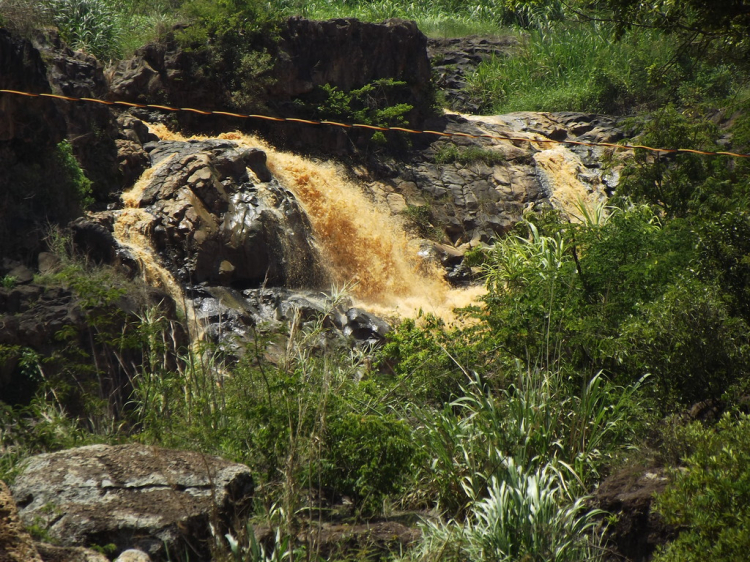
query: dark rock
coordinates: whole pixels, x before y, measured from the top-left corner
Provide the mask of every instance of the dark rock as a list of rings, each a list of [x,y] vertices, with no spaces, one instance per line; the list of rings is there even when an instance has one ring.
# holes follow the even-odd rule
[[[198,453],[132,445],[111,446],[95,445],[32,457],[27,460],[12,489],[23,523],[40,527],[63,546],[81,546],[93,544],[115,544],[119,550],[138,548],[160,561],[187,551],[194,553],[196,560],[208,560],[209,522],[223,535],[240,516],[247,514],[252,502],[253,481],[248,467]]]
[[[618,120],[604,116],[566,112],[562,113],[517,113],[500,116],[481,117],[448,115],[429,120],[425,126],[431,130],[474,135],[494,135],[499,139],[457,137],[449,141],[438,139],[427,145],[416,147],[410,159],[384,162],[368,170],[384,184],[382,202],[388,204],[398,196],[401,207],[418,206],[429,203],[431,223],[439,227],[454,247],[472,241],[488,242],[509,232],[520,219],[525,209],[535,205],[550,204],[564,213],[570,213],[579,198],[590,204],[604,201],[618,181],[618,169],[603,170],[601,164],[605,149],[596,147],[569,147],[565,145],[502,140],[501,138],[578,140],[575,130],[612,136],[619,136]],[[479,156],[473,161],[451,161],[435,162],[436,155],[470,151]],[[453,271],[457,263],[443,263],[454,279],[468,279],[469,270]],[[385,164],[390,172],[384,176],[380,172]]]
[[[58,256],[50,252],[40,252],[37,259],[38,263],[38,269],[41,275],[47,275],[52,274],[58,271],[62,264],[62,262]]]
[[[71,223],[69,227],[72,233],[73,241],[77,249],[84,255],[94,262],[100,264],[112,264],[115,258],[115,251],[117,244],[112,234],[110,226],[107,222],[98,222],[86,217],[82,217]]]
[[[347,322],[343,329],[344,336],[352,336],[355,340],[369,344],[380,343],[385,337],[390,330],[390,326],[384,321],[372,314],[358,308],[352,308],[347,311],[346,316]]]
[[[612,561],[625,559],[633,562],[648,562],[657,548],[675,537],[675,530],[666,525],[660,516],[651,510],[654,495],[661,492],[666,488],[668,481],[662,469],[645,469],[641,467],[624,469],[608,477],[601,483],[594,496],[594,501],[597,507],[610,513],[616,517],[614,524],[608,528],[607,537],[610,548],[615,552],[609,557]]]
[[[265,154],[259,150],[241,150],[235,143],[228,141],[206,141],[184,142],[171,141],[145,144],[152,162],[156,167],[170,157],[170,161],[156,169],[140,197],[139,206],[146,209],[153,218],[149,228],[154,244],[171,270],[183,281],[246,288],[264,283],[292,287],[318,287],[327,279],[312,241],[312,235],[307,219],[293,195],[274,180],[265,165]],[[246,167],[248,163],[261,183],[250,181]]]
[[[254,45],[255,50],[265,49],[272,57],[274,67],[265,74],[268,86],[259,88],[254,101],[265,112],[276,111],[286,116],[295,116],[299,110],[293,102],[318,94],[320,86],[329,84],[347,92],[379,79],[391,79],[408,83],[405,89],[393,103],[407,103],[414,107],[408,118],[415,127],[431,113],[432,95],[429,62],[426,51],[426,39],[413,22],[392,19],[378,25],[351,19],[316,21],[295,17],[282,24],[277,42],[267,40],[264,45]],[[119,62],[110,72],[111,98],[142,103],[163,103],[165,98],[174,106],[224,110],[231,108],[258,113],[258,107],[238,107],[231,90],[233,81],[222,77],[233,70],[224,68],[213,72],[205,72],[205,68],[216,66],[207,50],[199,48],[184,50],[173,37],[158,44],[150,44],[139,49],[131,60]],[[347,151],[352,146],[343,130],[327,127],[311,127],[286,123],[281,125],[260,124],[266,133],[285,144],[330,151]],[[205,131],[237,127],[237,122],[221,116],[199,116],[183,113],[174,115],[186,129]]]
[[[23,265],[19,265],[10,270],[6,275],[15,279],[15,283],[20,284],[24,284],[32,282],[34,277],[34,273],[27,267]]]

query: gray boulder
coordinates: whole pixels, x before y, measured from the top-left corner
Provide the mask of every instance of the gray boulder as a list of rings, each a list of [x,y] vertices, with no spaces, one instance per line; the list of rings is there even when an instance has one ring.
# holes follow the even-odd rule
[[[207,560],[209,555],[210,523],[221,534],[250,508],[254,486],[250,471],[246,466],[194,452],[180,451],[131,444],[118,446],[94,445],[32,457],[25,464],[12,489],[23,524],[40,527],[54,540],[64,546],[77,546],[115,544],[120,551],[135,548],[147,553],[156,561],[190,552],[190,560]]]

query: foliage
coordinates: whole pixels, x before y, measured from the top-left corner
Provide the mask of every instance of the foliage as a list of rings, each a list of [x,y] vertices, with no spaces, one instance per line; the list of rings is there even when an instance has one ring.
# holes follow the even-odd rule
[[[500,152],[487,148],[482,148],[478,146],[472,146],[464,148],[460,148],[451,142],[438,147],[434,157],[435,163],[440,164],[445,164],[454,162],[458,162],[465,165],[480,161],[488,165],[493,165],[498,164],[504,161],[504,155]]]
[[[44,11],[59,29],[63,38],[72,48],[87,51],[103,61],[119,56],[119,30],[116,25],[115,16],[116,10],[114,5],[108,0],[43,0]]]
[[[691,280],[667,287],[660,299],[643,306],[639,315],[623,322],[618,342],[621,352],[617,355],[631,370],[653,373],[655,390],[662,404],[674,403],[691,404],[702,400],[719,398],[733,384],[750,376],[750,348],[747,341],[748,326],[744,321],[729,315],[715,287]]]
[[[57,145],[56,155],[62,173],[66,181],[68,188],[74,195],[75,199],[84,209],[94,202],[92,194],[92,182],[85,175],[73,154],[72,145],[67,141],[63,141]]]
[[[329,84],[322,85],[309,95],[307,101],[296,100],[295,104],[302,115],[321,120],[329,120],[385,127],[407,124],[407,117],[414,107],[398,100],[409,99],[409,91],[406,82],[393,80],[392,78],[375,80],[361,87],[346,92]],[[387,140],[383,133],[379,131],[373,134],[372,140],[381,142]]]
[[[469,79],[469,89],[484,102],[484,109],[499,113],[522,110],[553,111],[593,111],[607,113],[624,113],[639,104],[652,103],[661,92],[653,81],[665,79],[663,68],[673,59],[674,49],[670,42],[655,32],[642,31],[637,34],[626,35],[619,43],[613,44],[611,40],[612,29],[605,25],[589,24],[565,24],[546,29],[531,30],[515,54],[508,57],[498,57],[482,63]],[[674,67],[671,72],[678,73],[682,82],[686,77],[681,67]]]
[[[604,17],[609,17],[616,22],[620,34],[629,29],[643,27],[660,29],[678,36],[688,46],[705,50],[718,48],[723,55],[735,56],[739,61],[748,48],[748,32],[750,28],[750,12],[746,2],[734,0],[717,0],[707,3],[702,0],[686,0],[678,4],[668,0],[656,0],[648,2],[642,2],[638,0],[585,0],[582,5],[598,9]]]
[[[386,344],[377,352],[378,367],[395,378],[391,394],[418,404],[441,405],[451,400],[460,393],[461,383],[467,381],[466,373],[462,365],[475,366],[472,357],[476,351],[474,347],[467,344],[463,334],[455,330],[445,330],[442,321],[433,316],[427,315],[422,320],[422,324],[410,319],[405,320],[389,333]]]
[[[410,469],[410,464],[415,455],[415,450],[408,425],[391,414],[362,414],[350,411],[342,415],[333,415],[329,421],[326,433],[326,445],[329,451],[324,460],[321,477],[322,484],[336,495],[346,495],[352,499],[360,512],[364,514],[378,513],[385,497],[401,491],[405,475]]]
[[[513,458],[504,458],[497,476],[491,477],[487,497],[473,505],[468,521],[463,525],[454,520],[447,524],[427,522],[423,528],[424,540],[411,560],[457,560],[510,562],[518,559],[538,562],[557,561],[601,560],[603,554],[599,546],[598,516],[602,513],[596,510],[586,511],[584,496],[571,501],[565,477],[559,469],[549,464],[530,470],[516,464]]]
[[[270,22],[268,18],[269,14],[263,2],[259,0],[189,0],[182,5],[182,10],[194,24],[183,31],[180,37],[186,44],[201,43],[211,39],[235,41],[244,34],[254,34],[263,30]]]
[[[262,333],[229,375],[221,349],[206,348],[190,350],[173,370],[162,361],[163,330],[158,327],[159,317],[143,317],[154,326],[143,370],[133,380],[134,392],[132,398],[142,439],[175,447],[195,448],[246,463],[253,469],[260,483],[258,501],[269,508],[275,504],[283,506],[285,533],[292,533],[300,509],[306,505],[301,492],[332,500],[349,494],[357,515],[367,516],[378,512],[385,497],[399,490],[408,476],[415,451],[404,423],[384,410],[377,387],[355,381],[359,363],[337,356],[314,356],[310,354],[311,343],[321,336],[327,315],[322,316],[303,327],[299,318],[292,322],[288,353],[279,365],[271,365],[262,355],[264,337]]]
[[[620,195],[628,196],[660,206],[668,217],[682,217],[710,202],[711,193],[722,189],[721,168],[727,163],[716,158],[708,158],[694,154],[666,155],[636,148],[634,157],[623,172],[618,191]],[[639,142],[648,146],[705,150],[719,150],[714,141],[718,134],[715,125],[680,113],[670,104],[655,114],[652,121],[646,125],[644,133],[639,137]]]
[[[709,559],[719,562],[744,559],[750,545],[750,420],[745,414],[735,418],[727,413],[715,427],[704,427],[697,423],[686,426],[681,435],[691,451],[684,460],[684,467],[672,471],[670,486],[656,499],[655,508],[664,518],[667,523],[682,530],[677,538],[661,550],[654,559],[659,562],[688,562]]]
[[[436,495],[440,508],[456,515],[462,514],[475,499],[485,495],[490,478],[502,467],[505,457],[513,457],[515,463],[524,470],[533,469],[545,463],[557,463],[566,467],[576,481],[574,488],[597,477],[601,466],[609,462],[618,449],[628,442],[632,433],[631,422],[635,417],[639,383],[625,389],[616,387],[597,374],[580,389],[556,372],[518,372],[516,382],[495,393],[478,378],[462,389],[463,394],[440,411],[422,410],[415,412],[421,423],[419,435],[425,450],[430,452],[432,460],[420,475],[422,488]]]
[[[406,227],[414,231],[419,237],[429,239],[441,241],[445,238],[445,234],[440,228],[433,225],[434,220],[432,210],[430,205],[412,205],[408,204],[401,212],[405,220]]]

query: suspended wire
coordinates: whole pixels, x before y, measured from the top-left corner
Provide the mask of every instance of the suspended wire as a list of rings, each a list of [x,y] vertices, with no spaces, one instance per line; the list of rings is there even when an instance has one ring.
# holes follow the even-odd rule
[[[255,114],[245,114],[222,111],[206,110],[191,108],[179,108],[154,104],[142,104],[123,101],[111,101],[85,97],[75,97],[46,93],[32,93],[21,91],[5,89],[0,89],[0,93],[29,97],[48,98],[57,99],[72,102],[85,102],[113,106],[120,106],[147,109],[154,109],[171,112],[187,112],[208,116],[212,115],[243,119],[266,120],[264,121],[298,123],[318,126],[325,125],[348,129],[355,128],[367,129],[386,132],[391,131],[401,132],[409,134],[424,134],[449,138],[456,137],[501,140],[517,142],[571,145],[594,147],[604,147],[627,150],[640,149],[660,153],[687,153],[711,156],[724,156],[736,158],[750,158],[750,154],[746,154],[724,151],[706,151],[694,149],[674,148],[659,148],[636,144],[622,144],[602,142],[562,140],[516,137],[506,135],[480,134],[426,130],[418,130],[400,127],[384,127],[365,124],[349,124],[326,120],[313,120],[294,118],[275,117]]]

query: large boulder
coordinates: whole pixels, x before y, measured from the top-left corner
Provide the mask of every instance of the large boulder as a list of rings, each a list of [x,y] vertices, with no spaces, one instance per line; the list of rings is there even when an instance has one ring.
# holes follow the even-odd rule
[[[191,552],[191,560],[207,560],[208,543],[211,539],[210,523],[218,533],[226,532],[250,508],[253,492],[253,481],[249,469],[243,465],[193,452],[171,450],[132,444],[116,446],[95,445],[32,457],[24,465],[12,488],[22,522],[44,530],[50,538],[64,546],[78,546],[115,544],[120,551],[135,547],[147,553],[155,560],[172,559],[185,552]]]
[[[290,287],[317,287],[325,280],[307,219],[293,195],[274,180],[265,165],[265,153],[256,149],[244,149],[230,141],[164,141],[146,144],[155,171],[129,203],[132,207],[122,211],[114,228],[122,234],[127,229],[119,226],[131,220],[150,239],[168,268],[184,283],[206,283],[245,288],[265,283]]]

